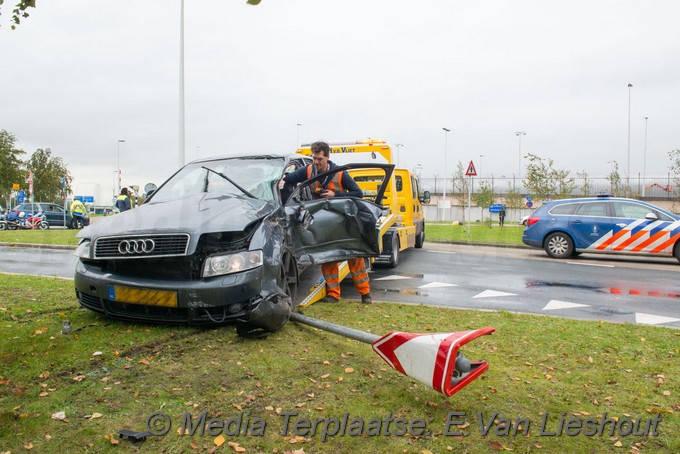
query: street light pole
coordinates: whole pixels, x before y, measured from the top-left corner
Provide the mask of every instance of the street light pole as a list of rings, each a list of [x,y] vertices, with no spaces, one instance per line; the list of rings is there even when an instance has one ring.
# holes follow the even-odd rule
[[[300,130],[303,125],[301,123],[297,123],[297,141],[296,145],[299,149],[300,145]]]
[[[479,155],[480,159],[480,162],[478,168],[479,170],[478,175],[480,178],[480,182],[481,180],[481,174],[482,162],[482,158],[485,156],[482,154]]]
[[[519,151],[518,172],[518,177],[517,175],[518,181],[521,177],[521,165],[522,157],[521,146],[521,142],[522,136],[527,134],[523,131],[522,131],[515,132],[515,135],[518,136],[519,140]]]
[[[648,117],[644,117],[645,121],[645,129],[644,144],[643,165],[643,172],[642,193],[643,198],[645,195],[646,170],[646,166],[647,144],[647,135]]]
[[[627,184],[629,187],[630,173],[630,142],[631,120],[631,90],[633,85],[629,83],[628,86],[628,123],[627,158]]]
[[[184,0],[181,0],[180,9],[181,7],[180,30],[180,51],[179,74],[179,167],[183,167],[185,163],[185,104],[184,81]]]
[[[444,180],[443,191],[443,195],[442,199],[445,200],[446,198],[446,188],[447,166],[447,140],[448,134],[450,131],[450,129],[449,129],[445,127],[442,128],[445,133],[445,143],[444,164]]]
[[[121,178],[120,157],[120,144],[125,142],[125,140],[119,139],[117,142],[117,166],[118,186],[118,193],[120,193],[121,187]]]
[[[403,147],[403,144],[399,143],[394,146],[397,147],[397,168],[400,168],[399,160],[400,158],[400,147]]]

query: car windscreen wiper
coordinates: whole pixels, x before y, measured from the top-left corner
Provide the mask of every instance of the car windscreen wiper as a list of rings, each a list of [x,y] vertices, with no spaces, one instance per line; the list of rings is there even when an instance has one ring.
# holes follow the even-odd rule
[[[256,199],[258,198],[245,189],[234,181],[224,174],[220,172],[210,168],[204,166],[200,166],[204,169],[208,171],[216,174],[223,178],[229,182],[249,197]],[[207,193],[208,183],[208,175],[206,174],[203,191]]]

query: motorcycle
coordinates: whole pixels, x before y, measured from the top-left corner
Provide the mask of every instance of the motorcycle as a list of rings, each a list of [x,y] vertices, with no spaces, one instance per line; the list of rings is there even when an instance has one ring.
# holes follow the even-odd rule
[[[47,222],[45,213],[42,211],[35,213],[27,218],[25,224],[24,228],[29,229],[40,229],[42,230],[49,229],[49,223]]]
[[[24,211],[17,213],[11,212],[6,215],[5,220],[0,225],[0,230],[33,229],[40,229],[42,230],[50,228],[43,211],[41,211],[27,217]]]

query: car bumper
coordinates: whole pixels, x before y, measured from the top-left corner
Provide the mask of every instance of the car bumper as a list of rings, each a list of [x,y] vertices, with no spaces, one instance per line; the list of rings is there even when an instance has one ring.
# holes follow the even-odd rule
[[[172,280],[148,279],[111,274],[95,266],[78,261],[74,279],[77,299],[82,306],[93,311],[115,318],[130,320],[192,324],[210,324],[230,322],[249,319],[262,300],[263,277],[264,273],[262,267],[240,273],[199,280]]]
[[[523,243],[529,246],[540,248],[544,247],[543,246],[542,241],[543,243],[543,238],[537,238],[533,235],[529,235],[526,233],[529,228],[525,228],[522,238]]]

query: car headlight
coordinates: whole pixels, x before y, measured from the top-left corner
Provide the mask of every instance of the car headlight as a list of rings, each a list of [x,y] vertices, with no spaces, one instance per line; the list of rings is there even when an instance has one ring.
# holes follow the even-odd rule
[[[85,258],[87,259],[91,258],[91,241],[89,240],[82,240],[74,252],[73,255],[78,257],[81,258]]]
[[[241,272],[261,266],[263,262],[262,250],[248,251],[237,253],[214,255],[207,258],[203,267],[203,277],[210,277],[235,273]]]

